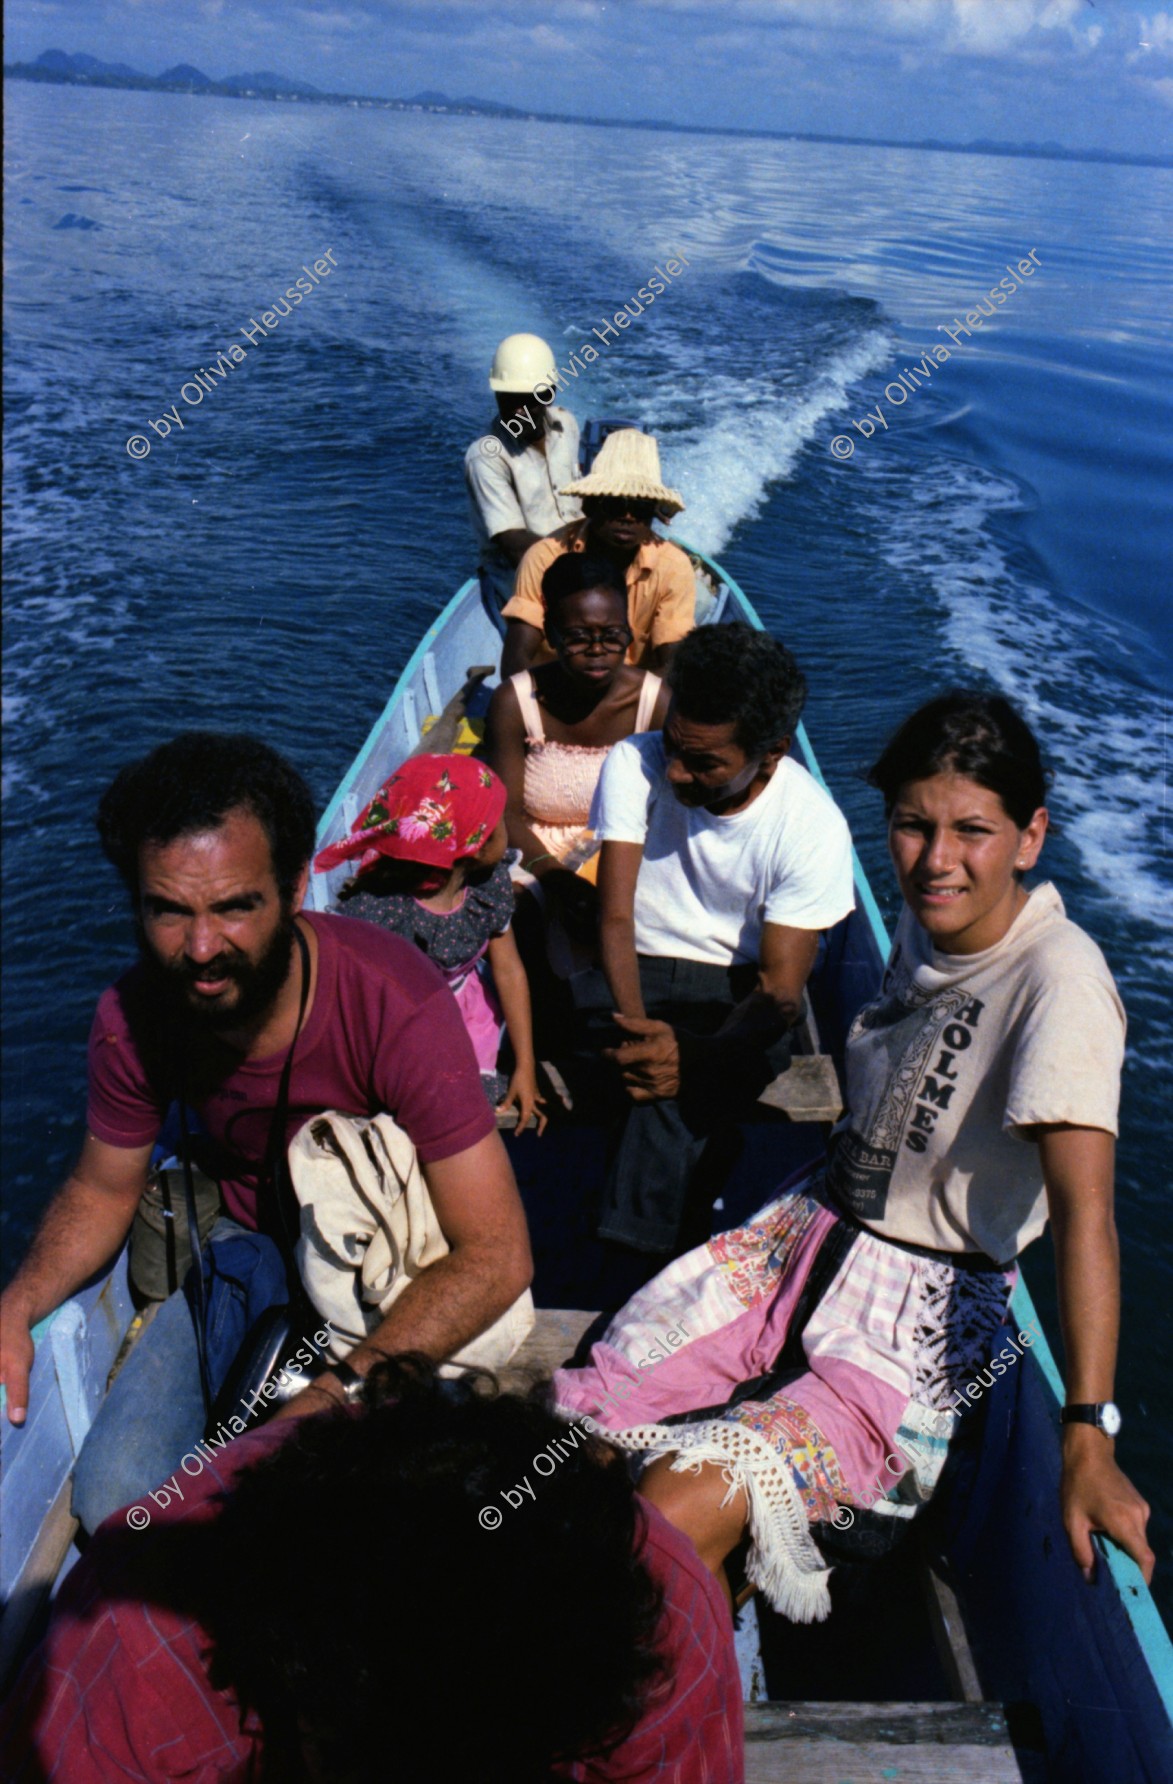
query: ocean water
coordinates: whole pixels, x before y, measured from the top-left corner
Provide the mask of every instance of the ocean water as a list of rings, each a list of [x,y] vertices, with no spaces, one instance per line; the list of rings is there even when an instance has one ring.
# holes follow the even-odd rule
[[[579,415],[620,413],[658,433],[666,478],[688,501],[676,534],[720,557],[809,674],[808,728],[888,918],[896,908],[877,804],[858,774],[902,713],[944,684],[975,680],[1015,696],[1041,731],[1056,776],[1047,864],[1072,912],[1104,946],[1131,1015],[1118,1186],[1124,1277],[1122,1461],[1161,1511],[1154,1538],[1168,1550],[1167,1465],[1173,1421],[1166,1362],[1173,1277],[1165,1091],[1171,1058],[1167,787],[1173,555],[1173,172],[1155,170],[6,84],[6,476],[4,1233],[9,1271],[82,1133],[85,1038],[96,994],[133,952],[123,901],[93,839],[92,807],[116,767],[182,725],[247,726],[290,753],[325,801],[366,733],[419,634],[471,565],[460,456],[493,410],[485,380],[494,342],[519,327],[543,333],[575,374],[566,399]],[[241,333],[329,248],[336,265],[268,335]],[[594,333],[675,253],[687,262],[665,292],[601,342]],[[969,336],[944,334],[1033,250],[1036,267]],[[1055,1302],[1046,1244],[1031,1253],[1026,1274],[1049,1317]]]

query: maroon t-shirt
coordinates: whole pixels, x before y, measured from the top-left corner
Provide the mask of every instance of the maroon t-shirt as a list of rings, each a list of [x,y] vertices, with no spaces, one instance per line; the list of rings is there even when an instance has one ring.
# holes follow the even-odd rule
[[[143,1604],[128,1593],[125,1514],[117,1513],[105,1523],[61,1588],[46,1637],[27,1663],[0,1718],[0,1773],[13,1784],[37,1784],[48,1777],[72,1784],[108,1784],[115,1779],[147,1784],[247,1784],[262,1771],[263,1731],[255,1712],[243,1717],[231,1689],[215,1690],[207,1676],[213,1643],[198,1622],[160,1603]],[[586,1784],[744,1784],[743,1704],[730,1617],[718,1586],[689,1541],[643,1500],[636,1553],[664,1591],[664,1611],[659,1640],[669,1669],[632,1733],[608,1759],[560,1764],[553,1775]],[[244,1434],[208,1461],[200,1477],[182,1478],[183,1501],[149,1509],[153,1525],[206,1521],[216,1514],[216,1497],[244,1468],[275,1449],[290,1427],[278,1422]],[[339,1558],[339,1565],[363,1565],[360,1554]]]
[[[310,1118],[332,1108],[353,1116],[390,1113],[412,1140],[422,1164],[450,1157],[476,1144],[496,1127],[460,1011],[441,974],[415,947],[366,923],[338,915],[304,913],[318,941],[317,980],[312,1007],[295,1045],[285,1142]],[[100,998],[89,1042],[88,1128],[99,1140],[117,1147],[141,1147],[155,1141],[170,1103],[178,1093],[174,1024],[166,1023],[147,972],[140,964],[124,975]],[[257,1185],[266,1154],[285,1054],[213,1067],[203,1048],[185,1067],[187,1097],[205,1132],[193,1143],[200,1165],[221,1182],[227,1212],[242,1225],[255,1230]]]

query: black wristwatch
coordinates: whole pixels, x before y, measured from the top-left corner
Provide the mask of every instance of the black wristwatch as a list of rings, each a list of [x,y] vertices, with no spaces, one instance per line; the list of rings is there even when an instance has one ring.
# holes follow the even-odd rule
[[[365,1386],[365,1378],[346,1362],[342,1361],[331,1365],[329,1372],[341,1384],[345,1401],[351,1404],[361,1400]]]
[[[1068,1405],[1063,1408],[1060,1423],[1087,1423],[1093,1425],[1110,1438],[1115,1438],[1121,1429],[1122,1421],[1120,1411],[1114,1402],[1088,1403]]]

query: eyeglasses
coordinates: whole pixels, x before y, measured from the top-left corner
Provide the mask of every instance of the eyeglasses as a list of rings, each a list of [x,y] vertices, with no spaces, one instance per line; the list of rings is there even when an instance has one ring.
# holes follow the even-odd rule
[[[617,496],[601,496],[593,498],[592,512],[602,519],[629,517],[639,523],[650,524],[657,514],[657,504],[653,501]]]
[[[568,653],[581,653],[597,645],[609,651],[625,651],[634,636],[629,627],[611,627],[595,631],[573,629],[561,634],[556,634],[556,643]]]

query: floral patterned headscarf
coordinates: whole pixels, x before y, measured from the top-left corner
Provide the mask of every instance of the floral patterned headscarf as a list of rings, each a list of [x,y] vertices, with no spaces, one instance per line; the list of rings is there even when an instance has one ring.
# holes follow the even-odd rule
[[[359,816],[348,837],[324,848],[315,859],[315,869],[322,872],[357,857],[359,878],[385,856],[449,870],[458,862],[480,852],[505,810],[506,786],[488,766],[467,756],[423,754],[409,758],[387,780]]]

